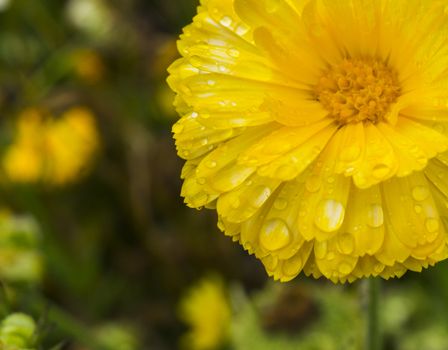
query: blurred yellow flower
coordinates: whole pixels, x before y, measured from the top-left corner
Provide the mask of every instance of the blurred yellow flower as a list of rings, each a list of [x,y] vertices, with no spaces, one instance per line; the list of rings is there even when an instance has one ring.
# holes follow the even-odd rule
[[[444,217],[448,218],[448,152],[448,76],[447,72],[448,58],[448,19],[444,10],[445,2],[437,0],[336,0],[203,0],[192,23],[185,28],[178,45],[182,57],[169,68],[169,84],[177,94],[175,105],[182,118],[172,127],[179,155],[187,160],[182,175],[184,182],[182,194],[190,208],[216,208],[219,216],[219,227],[262,261],[269,275],[282,281],[291,280],[302,271],[317,278],[323,276],[337,283],[374,275],[388,278],[403,275],[407,269],[418,271],[448,257]]]
[[[89,164],[93,155],[99,150],[99,136],[96,128],[94,116],[87,108],[75,107],[67,111],[59,119],[46,118],[41,111],[34,109],[25,110],[18,118],[16,135],[13,142],[5,152],[2,162],[5,174],[9,181],[22,183],[42,181],[47,184],[59,185],[74,181],[81,176],[83,172]]]
[[[196,285],[191,288],[181,301],[179,310],[180,318],[190,327],[190,331],[184,336],[182,345],[187,349],[194,350],[210,350],[217,349],[224,344],[228,336],[231,319],[231,312],[230,307],[222,281],[216,278],[207,278],[202,280]]]

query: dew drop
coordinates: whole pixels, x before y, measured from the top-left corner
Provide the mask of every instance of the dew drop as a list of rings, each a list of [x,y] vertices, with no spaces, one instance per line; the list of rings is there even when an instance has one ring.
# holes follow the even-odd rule
[[[426,218],[425,225],[426,229],[429,233],[433,233],[438,231],[440,226],[439,222],[440,221],[434,218],[428,218],[427,220]]]
[[[236,49],[228,49],[227,51],[228,55],[234,58],[238,58],[240,55],[240,51]]]
[[[423,186],[417,186],[413,188],[412,193],[413,198],[417,201],[423,201],[428,198],[430,193],[428,188]]]
[[[271,194],[271,190],[267,187],[261,186],[257,188],[256,188],[254,192],[251,203],[253,207],[258,208],[262,206],[269,197]]]
[[[327,241],[324,241],[320,242],[316,241],[314,245],[314,253],[316,258],[322,260],[320,259],[324,259],[327,254],[328,250],[327,245]]]
[[[232,24],[232,20],[229,16],[225,16],[221,18],[220,22],[223,26],[228,27]]]
[[[312,193],[316,192],[320,189],[321,185],[321,183],[318,177],[314,176],[312,176],[308,178],[305,185],[307,190]]]
[[[206,179],[204,178],[197,178],[197,180],[196,180],[198,184],[203,185],[206,183]]]
[[[249,27],[243,24],[240,24],[235,30],[236,34],[240,36],[242,36],[246,34],[249,30]]]
[[[345,262],[343,262],[338,266],[338,270],[341,274],[345,275],[349,274],[352,270],[352,269],[351,265]]]
[[[207,81],[207,85],[212,86],[213,86],[217,83],[213,80],[211,79]]]
[[[272,251],[278,250],[288,245],[291,239],[290,232],[286,224],[283,220],[279,219],[271,219],[266,222],[262,227],[259,239],[262,246],[266,249]]]
[[[370,207],[367,214],[367,225],[373,228],[377,228],[383,225],[384,221],[384,214],[381,205],[377,204],[374,204],[370,206]]]
[[[315,218],[314,222],[316,226],[320,229],[325,232],[333,232],[340,228],[342,224],[344,219],[345,211],[344,207],[341,203],[331,199],[327,200],[324,200],[320,202],[316,209]]]
[[[285,275],[290,276],[294,276],[298,274],[301,270],[303,267],[303,263],[302,259],[300,255],[297,255],[285,261],[283,264],[282,270]]]
[[[414,208],[415,213],[419,214],[423,212],[422,211],[423,209],[421,205],[415,205]]]
[[[353,253],[355,247],[355,243],[354,239],[352,235],[348,233],[345,233],[338,236],[338,240],[337,240],[339,251],[343,254],[348,255],[352,253]]]
[[[209,168],[211,169],[216,168],[217,164],[217,162],[213,160],[208,160],[210,161],[207,161],[205,165]]]
[[[278,210],[283,210],[287,207],[288,203],[287,200],[286,200],[282,198],[277,198],[274,203],[274,207]]]
[[[196,112],[192,112],[191,114],[191,118],[196,119],[198,117],[198,113]]]

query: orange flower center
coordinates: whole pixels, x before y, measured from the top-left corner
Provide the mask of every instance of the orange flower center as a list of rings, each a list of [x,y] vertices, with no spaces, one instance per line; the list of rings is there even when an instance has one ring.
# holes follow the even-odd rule
[[[401,91],[396,71],[392,69],[383,62],[371,59],[344,59],[339,65],[331,67],[325,71],[315,88],[316,97],[329,112],[329,116],[333,118],[342,124],[353,123],[364,121],[369,121],[373,123],[384,121],[391,104],[395,102],[399,96]]]

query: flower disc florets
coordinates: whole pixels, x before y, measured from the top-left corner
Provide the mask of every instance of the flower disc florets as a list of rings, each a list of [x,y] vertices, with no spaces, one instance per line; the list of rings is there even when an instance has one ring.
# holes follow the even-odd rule
[[[374,59],[344,59],[339,65],[329,68],[320,79],[315,89],[316,97],[329,112],[329,116],[333,118],[342,124],[364,121],[368,121],[375,123],[381,121],[385,121],[385,117],[392,103],[396,102],[400,94],[400,87],[396,71],[392,69],[382,62]]]

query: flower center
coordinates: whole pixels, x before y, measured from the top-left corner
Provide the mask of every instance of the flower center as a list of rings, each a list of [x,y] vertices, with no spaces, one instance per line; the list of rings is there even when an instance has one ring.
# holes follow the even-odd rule
[[[401,91],[397,73],[383,62],[372,59],[344,59],[339,65],[330,67],[322,76],[315,88],[315,93],[317,98],[330,113],[329,115],[341,124],[354,123],[364,121],[369,121],[373,123],[384,121],[387,113],[391,104],[395,102],[399,96]]]

